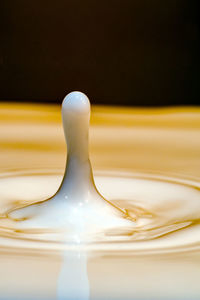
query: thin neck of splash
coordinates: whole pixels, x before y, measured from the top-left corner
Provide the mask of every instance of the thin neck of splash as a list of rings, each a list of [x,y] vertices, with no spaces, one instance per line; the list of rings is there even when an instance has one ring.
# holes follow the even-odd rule
[[[89,158],[89,148],[88,144],[89,136],[90,106],[88,98],[83,94],[78,92],[73,92],[75,93],[71,93],[64,99],[62,107],[62,115],[63,125],[67,147],[67,160],[65,173],[62,184],[60,190],[70,190],[82,194],[89,190],[93,190],[95,189],[93,176],[92,169]]]

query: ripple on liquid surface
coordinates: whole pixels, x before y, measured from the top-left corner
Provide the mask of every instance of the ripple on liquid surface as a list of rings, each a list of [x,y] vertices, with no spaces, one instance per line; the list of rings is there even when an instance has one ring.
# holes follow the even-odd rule
[[[125,228],[122,231],[118,228],[100,232],[95,236],[90,237],[87,244],[87,248],[96,249],[112,250],[116,249],[149,252],[154,251],[182,251],[199,247],[200,233],[200,191],[198,183],[189,181],[142,174],[132,174],[112,172],[106,172],[96,174],[95,179],[97,186],[102,193],[104,197],[123,210],[129,216],[134,220],[134,226]],[[67,245],[67,232],[64,241],[56,230],[28,229],[19,226],[23,220],[13,220],[8,216],[12,210],[41,201],[51,196],[55,193],[62,178],[61,174],[50,171],[45,173],[39,170],[33,173],[29,172],[15,173],[8,174],[0,179],[1,215],[1,220],[0,234],[1,238],[8,237],[14,241],[5,240],[1,239],[1,244],[6,246],[6,244],[21,247],[31,247],[30,241],[34,248],[40,248],[42,242],[51,242],[55,244],[46,244],[47,248],[59,249],[59,247],[69,247],[73,245],[69,239],[69,245]]]

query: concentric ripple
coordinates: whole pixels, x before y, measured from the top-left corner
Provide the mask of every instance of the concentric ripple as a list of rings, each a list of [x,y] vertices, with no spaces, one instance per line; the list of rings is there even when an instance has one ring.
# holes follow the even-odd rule
[[[73,242],[68,239],[68,232],[64,232],[57,230],[31,229],[27,229],[22,225],[25,220],[15,220],[10,217],[12,211],[18,208],[46,199],[54,194],[58,187],[62,178],[62,173],[58,170],[29,170],[31,171],[12,172],[3,174],[0,179],[0,197],[1,201],[0,212],[0,246],[5,247],[54,250],[77,248],[75,247],[81,247],[93,250],[124,250],[143,253],[156,252],[187,251],[187,249],[197,249],[200,245],[200,188],[198,183],[176,178],[171,178],[153,175],[102,171],[94,175],[97,187],[101,190],[104,197],[120,208],[134,221],[134,225],[122,230],[115,228],[99,232],[95,235],[89,236],[86,242],[77,241]]]

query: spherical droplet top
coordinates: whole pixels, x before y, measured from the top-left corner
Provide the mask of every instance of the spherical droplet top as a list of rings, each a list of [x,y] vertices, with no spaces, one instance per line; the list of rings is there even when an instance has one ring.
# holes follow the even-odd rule
[[[64,99],[62,105],[62,113],[63,127],[65,135],[67,145],[68,153],[68,163],[71,156],[75,156],[83,161],[87,160],[89,156],[88,149],[88,142],[90,114],[90,102],[87,96],[83,93],[76,91],[68,94]]]
[[[90,103],[88,97],[83,93],[76,91],[69,93],[64,99],[62,105],[62,111],[64,114],[68,113],[85,114],[89,114],[90,112]]]

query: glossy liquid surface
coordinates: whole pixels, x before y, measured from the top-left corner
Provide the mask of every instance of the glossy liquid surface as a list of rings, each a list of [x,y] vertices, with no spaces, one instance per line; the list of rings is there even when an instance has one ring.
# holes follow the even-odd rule
[[[0,234],[1,250],[1,282],[2,299],[16,299],[16,294],[19,299],[79,299],[198,299],[200,295],[198,280],[200,273],[199,263],[200,255],[199,247],[200,235],[199,219],[200,215],[199,169],[200,131],[200,114],[197,109],[172,109],[148,111],[141,110],[93,108],[90,144],[91,159],[95,170],[94,175],[96,185],[104,197],[122,209],[135,220],[135,227],[121,232],[117,229],[106,230],[96,236],[86,245],[58,241],[53,233],[15,230],[10,228],[6,216],[7,212],[15,208],[46,199],[56,192],[60,184],[64,170],[65,148],[58,107],[26,106],[9,108],[2,105],[1,125],[4,129],[1,133],[1,176],[0,180],[1,214]],[[74,292],[77,286],[81,287],[79,295]]]

